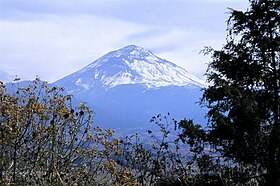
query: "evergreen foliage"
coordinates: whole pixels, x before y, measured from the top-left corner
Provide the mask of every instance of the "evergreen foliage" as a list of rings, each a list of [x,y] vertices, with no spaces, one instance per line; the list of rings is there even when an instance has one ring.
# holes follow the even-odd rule
[[[228,21],[228,35],[226,43],[221,50],[215,50],[209,47],[205,49],[205,54],[212,54],[212,60],[209,64],[208,70],[206,74],[210,85],[204,91],[201,103],[208,108],[209,129],[203,138],[203,146],[206,144],[214,150],[214,154],[219,155],[223,161],[222,171],[230,169],[235,175],[234,177],[230,176],[230,179],[236,180],[242,184],[249,184],[249,180],[253,180],[259,184],[272,185],[280,185],[280,180],[279,178],[280,172],[280,70],[280,1],[258,0],[252,0],[248,9],[244,12],[231,9],[231,15]],[[183,134],[193,137],[192,141],[200,141],[202,132],[196,128],[195,134],[190,136],[187,132],[194,131],[183,125]],[[219,160],[212,154],[210,157],[208,152],[207,156],[211,160]],[[223,173],[214,171],[216,175]],[[196,148],[201,147],[201,145],[196,145]],[[204,147],[201,152],[206,152]],[[224,166],[227,161],[229,166]],[[232,169],[236,166],[236,170]]]

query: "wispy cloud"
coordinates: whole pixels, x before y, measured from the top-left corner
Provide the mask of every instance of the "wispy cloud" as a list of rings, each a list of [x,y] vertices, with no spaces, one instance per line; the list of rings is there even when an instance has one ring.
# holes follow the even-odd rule
[[[67,17],[62,17],[52,16],[38,21],[29,21],[25,22],[9,21],[4,21],[0,22],[1,32],[2,37],[0,39],[1,63],[1,67],[14,74],[27,78],[33,78],[37,75],[50,81],[53,81],[66,75],[84,66],[106,52],[119,47],[122,43],[125,44],[125,40],[127,36],[145,31],[149,28],[139,25],[118,20],[95,17],[91,16]]]
[[[247,5],[239,1],[225,1],[214,0],[210,1],[202,0],[197,1],[177,0],[145,0],[141,1],[131,0],[59,0],[30,0],[26,1],[20,0],[0,0],[0,68],[12,74],[16,74],[25,79],[32,79],[37,75],[48,81],[54,81],[83,67],[107,52],[132,44],[139,45],[151,50],[156,54],[182,66],[191,72],[201,76],[205,71],[208,59],[198,53],[203,46],[208,45],[220,47],[225,38],[225,24],[227,7],[239,8]]]

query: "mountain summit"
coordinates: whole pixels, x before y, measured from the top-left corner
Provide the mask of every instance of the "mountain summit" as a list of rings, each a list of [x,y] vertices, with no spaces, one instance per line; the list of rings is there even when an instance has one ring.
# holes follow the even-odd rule
[[[164,59],[158,57],[150,51],[135,45],[130,45],[123,48],[108,53],[90,64],[84,68],[58,81],[58,83],[62,81],[70,81],[82,90],[87,90],[96,86],[108,89],[121,85],[125,85],[134,84],[141,85],[149,89],[170,86],[178,86],[195,85],[200,87],[204,87],[204,82],[191,74],[184,69]]]
[[[103,127],[127,129],[132,128],[147,127],[152,116],[162,113],[170,112],[174,118],[192,118],[200,123],[204,122],[204,113],[199,106],[195,104],[201,96],[200,89],[204,86],[203,82],[182,68],[168,61],[158,57],[148,50],[134,45],[130,45],[123,48],[108,53],[77,72],[69,75],[54,83],[56,85],[64,87],[67,92],[73,95],[77,103],[84,101],[96,112],[95,122]]]

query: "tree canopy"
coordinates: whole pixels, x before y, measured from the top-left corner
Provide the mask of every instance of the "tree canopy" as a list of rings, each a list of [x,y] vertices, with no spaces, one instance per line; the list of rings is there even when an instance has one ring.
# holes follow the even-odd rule
[[[280,61],[280,35],[279,31],[280,27],[280,1],[258,0],[251,0],[249,8],[245,11],[239,11],[230,9],[230,17],[228,21],[228,34],[226,43],[221,50],[215,50],[211,48],[206,48],[205,53],[213,55],[206,74],[210,85],[205,89],[202,100],[202,104],[208,108],[209,129],[206,140],[225,158],[228,158],[233,162],[239,163],[251,168],[254,167],[255,176],[263,177],[266,185],[279,185],[280,165]]]

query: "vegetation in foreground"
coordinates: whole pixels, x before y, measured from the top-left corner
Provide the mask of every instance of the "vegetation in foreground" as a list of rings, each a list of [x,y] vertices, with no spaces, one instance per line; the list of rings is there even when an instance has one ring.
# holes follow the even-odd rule
[[[191,154],[180,149],[186,141],[182,141],[174,135],[170,137],[172,128],[179,126],[185,122],[178,123],[173,120],[169,121],[168,117],[157,116],[152,118],[151,122],[157,124],[162,134],[155,134],[148,129],[147,133],[151,144],[144,143],[138,134],[118,139],[114,137],[114,131],[108,129],[104,130],[97,126],[93,128],[93,112],[84,104],[73,108],[71,96],[63,94],[63,88],[55,87],[48,87],[47,83],[37,79],[27,87],[21,87],[20,82],[13,84],[12,90],[8,91],[5,84],[0,83],[0,111],[0,131],[1,135],[0,142],[0,181],[1,185],[124,185],[139,185],[190,184],[199,181],[200,169],[201,165],[191,161]]]

